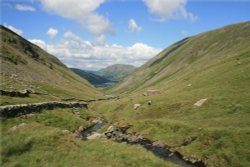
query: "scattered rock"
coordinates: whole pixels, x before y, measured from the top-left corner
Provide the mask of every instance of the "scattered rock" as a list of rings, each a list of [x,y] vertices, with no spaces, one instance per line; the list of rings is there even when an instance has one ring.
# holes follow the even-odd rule
[[[69,101],[76,100],[76,98],[74,97],[69,97],[71,98],[66,98],[60,99],[63,101]]]
[[[99,119],[95,119],[91,121],[92,123],[96,124],[101,120]]]
[[[142,94],[145,96],[149,96],[157,94],[161,93],[160,92],[160,91],[156,89],[150,89],[152,90],[148,90]]]
[[[201,99],[194,104],[195,106],[200,107],[204,104],[205,101],[207,101],[207,98],[203,99]]]
[[[68,130],[62,130],[62,133],[65,134],[70,134],[70,131]]]
[[[94,132],[96,133],[94,133],[87,137],[88,140],[103,139],[107,137],[106,136],[102,134],[98,133]]]
[[[82,132],[84,129],[83,125],[82,127],[81,125],[78,129],[79,132]]]
[[[9,132],[16,131],[17,130],[17,126],[14,126],[8,130]]]
[[[73,136],[79,138],[81,136],[79,132],[76,130],[73,134]]]
[[[29,118],[32,117],[36,114],[31,113],[26,115],[28,119]]]
[[[117,130],[117,129],[114,125],[110,125],[112,126],[109,126],[106,132],[112,132]]]
[[[151,144],[154,146],[155,146],[163,148],[165,147],[165,143],[164,145],[163,143],[159,141],[156,141]]]
[[[171,152],[168,156],[170,157],[174,155],[173,151],[172,154]]]
[[[18,129],[19,128],[26,126],[26,123],[20,123],[22,124],[18,125]]]
[[[134,110],[138,109],[141,105],[142,104],[134,104]]]
[[[8,130],[9,132],[16,131],[16,130],[25,126],[26,126],[26,123],[22,123],[16,126],[14,126]]]

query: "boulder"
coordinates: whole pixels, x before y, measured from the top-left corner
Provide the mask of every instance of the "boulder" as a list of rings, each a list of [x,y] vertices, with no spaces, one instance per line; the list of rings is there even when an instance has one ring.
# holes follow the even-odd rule
[[[80,126],[78,129],[79,132],[82,132],[84,130],[83,126]]]
[[[112,132],[117,130],[117,126],[116,128],[114,125],[110,125],[112,126],[109,126],[106,132]]]
[[[164,148],[165,147],[165,143],[164,145],[163,143],[159,141],[156,141],[151,144],[154,146]]]
[[[205,103],[203,102],[207,101],[207,98],[203,98],[205,99],[201,99],[194,104],[194,106],[200,107]]]
[[[161,93],[160,92],[160,91],[156,89],[152,89],[148,90],[142,94],[145,96],[149,96],[157,94]]]
[[[134,110],[138,109],[141,105],[142,104],[134,104]]]
[[[88,140],[92,140],[97,139],[105,138],[104,135],[103,135],[99,133],[94,133],[87,137]]]

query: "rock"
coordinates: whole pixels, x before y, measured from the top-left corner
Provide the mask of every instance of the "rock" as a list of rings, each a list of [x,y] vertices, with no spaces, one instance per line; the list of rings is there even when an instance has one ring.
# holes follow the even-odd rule
[[[22,123],[16,126],[14,126],[7,131],[11,132],[16,131],[16,130],[25,126],[26,126],[26,123]]]
[[[161,92],[159,90],[155,89],[150,89],[152,90],[147,90],[145,94],[147,95],[145,96],[151,96],[152,95],[159,94]]]
[[[128,139],[129,142],[137,142],[139,139],[135,136],[130,136]]]
[[[90,121],[95,124],[99,122],[101,120],[97,119],[93,119],[95,120]]]
[[[16,131],[17,130],[17,126],[14,126],[7,131],[11,132]]]
[[[106,132],[105,135],[106,136],[109,138],[111,138],[113,136],[112,133],[108,132]]]
[[[27,114],[27,118],[33,117],[35,114],[31,113],[29,114]]]
[[[78,138],[79,136],[80,138],[80,133],[77,131],[76,130],[73,134],[73,136]]]
[[[203,99],[201,99],[194,104],[194,106],[200,107],[205,103],[203,102],[207,101],[207,98]]]
[[[82,132],[84,130],[83,126],[80,126],[78,129],[79,132]]]
[[[87,137],[88,140],[100,139],[104,136],[102,134],[98,133],[94,133]]]
[[[151,144],[154,146],[155,146],[163,148],[165,147],[165,143],[164,145],[163,143],[159,141],[156,141]]]
[[[134,104],[134,110],[138,109],[141,105],[142,104]]]
[[[62,133],[65,134],[70,134],[70,131],[68,130],[62,130]]]
[[[189,87],[193,85],[191,84],[186,85]]]
[[[66,98],[60,99],[63,101],[69,101],[76,100],[76,98],[74,97],[69,97],[71,98]]]
[[[117,129],[114,125],[110,125],[112,126],[109,126],[106,132],[112,132],[117,130]]]
[[[170,153],[168,156],[170,157],[174,155],[174,153]]]
[[[150,100],[146,103],[149,105],[153,104],[152,103],[152,101]]]
[[[26,123],[22,123],[18,125],[18,129],[19,128],[26,126]]]

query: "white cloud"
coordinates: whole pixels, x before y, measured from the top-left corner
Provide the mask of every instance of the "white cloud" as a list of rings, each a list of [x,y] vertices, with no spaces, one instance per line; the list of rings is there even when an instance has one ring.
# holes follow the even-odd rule
[[[101,35],[94,39],[93,43],[92,41],[93,45],[98,46],[105,46],[107,43],[106,39],[104,35]]]
[[[100,16],[97,12],[96,14],[96,10],[103,2],[104,4],[105,0],[69,0],[41,0],[42,5],[47,11],[52,12],[60,16],[78,21],[81,25],[85,27],[89,32],[96,35],[100,35],[106,32],[112,33],[113,31],[111,26],[108,20],[101,15]]]
[[[4,26],[8,28],[19,35],[22,36],[23,32],[21,29],[19,29],[7,24],[4,24]]]
[[[112,45],[104,44],[106,45],[97,45],[88,41],[82,40],[80,37],[69,31],[65,33],[64,32],[64,36],[60,42],[56,44],[47,44],[43,41],[37,39],[29,40],[38,45],[42,48],[46,50],[50,53],[56,56],[66,64],[71,67],[73,67],[90,70],[96,70],[116,63],[123,64],[131,64],[137,66],[141,65],[161,51],[161,49],[152,47],[146,44],[140,43],[136,43],[132,46],[126,47],[119,45],[114,44]],[[105,38],[101,36],[100,38]]]
[[[139,27],[134,19],[130,19],[129,22],[129,26],[128,27],[130,32],[140,32],[142,29],[142,27]]]
[[[17,10],[22,11],[28,11],[32,12],[36,10],[34,7],[25,5],[17,4],[16,3],[15,7]]]
[[[186,10],[186,6],[187,0],[144,0],[144,1],[150,12],[160,17],[161,22],[162,21],[175,19],[179,19],[183,18],[184,19],[189,19],[190,21],[194,21],[198,18],[193,13],[189,12]]]
[[[50,38],[54,38],[58,33],[58,30],[53,28],[49,28],[48,32],[47,30],[47,34]]]

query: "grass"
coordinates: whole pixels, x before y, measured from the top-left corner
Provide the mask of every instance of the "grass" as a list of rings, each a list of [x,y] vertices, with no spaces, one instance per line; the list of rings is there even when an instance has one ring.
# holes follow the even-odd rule
[[[164,143],[173,147],[179,151],[187,157],[194,157],[199,158],[208,163],[208,166],[250,166],[250,144],[249,140],[250,130],[250,72],[250,51],[248,46],[250,42],[248,37],[250,32],[250,23],[246,22],[201,34],[187,39],[185,43],[165,57],[164,56],[171,48],[167,49],[135,71],[132,75],[122,82],[107,91],[121,96],[121,100],[103,103],[99,102],[92,104],[92,109],[101,114],[110,122],[115,122],[126,121],[134,126],[130,130],[142,134],[146,137],[152,140],[160,140]],[[156,89],[160,91],[160,94],[146,97],[141,94],[148,89]],[[186,146],[181,145],[192,136],[198,136],[197,140]],[[200,107],[196,107],[192,105],[202,98],[207,98],[207,101]],[[135,111],[132,106],[137,103],[143,105]],[[152,106],[147,105],[148,100],[152,100]],[[160,59],[161,61],[149,66],[154,62]]]
[[[109,166],[132,166],[136,167],[141,166],[176,166],[173,164],[162,160],[153,155],[153,154],[138,146],[132,146],[125,144],[120,144],[106,140],[83,141],[73,136],[72,134],[62,132],[66,129],[72,131],[76,129],[80,126],[87,127],[91,125],[90,119],[91,120],[98,116],[85,110],[79,110],[81,116],[77,116],[71,113],[67,109],[59,110],[55,110],[45,111],[39,114],[35,114],[32,116],[9,119],[3,120],[1,124],[2,136],[0,140],[1,142],[1,147],[0,151],[1,155],[1,166],[61,166],[94,166],[98,167]],[[26,123],[25,125],[14,130],[10,130],[10,128],[16,125],[20,125],[22,123]]]
[[[37,46],[31,43],[25,39],[11,31],[1,26],[0,28],[2,52],[2,56],[0,57],[1,65],[1,80],[0,85],[1,89],[13,90],[17,90],[32,89],[36,91],[46,91],[49,95],[40,97],[35,95],[28,98],[13,98],[1,97],[1,105],[9,104],[24,103],[28,101],[44,101],[54,99],[60,99],[64,98],[75,97],[79,99],[91,99],[100,98],[104,96],[100,91],[96,89],[85,80],[79,76],[69,69],[63,64],[55,57],[46,52]]]

